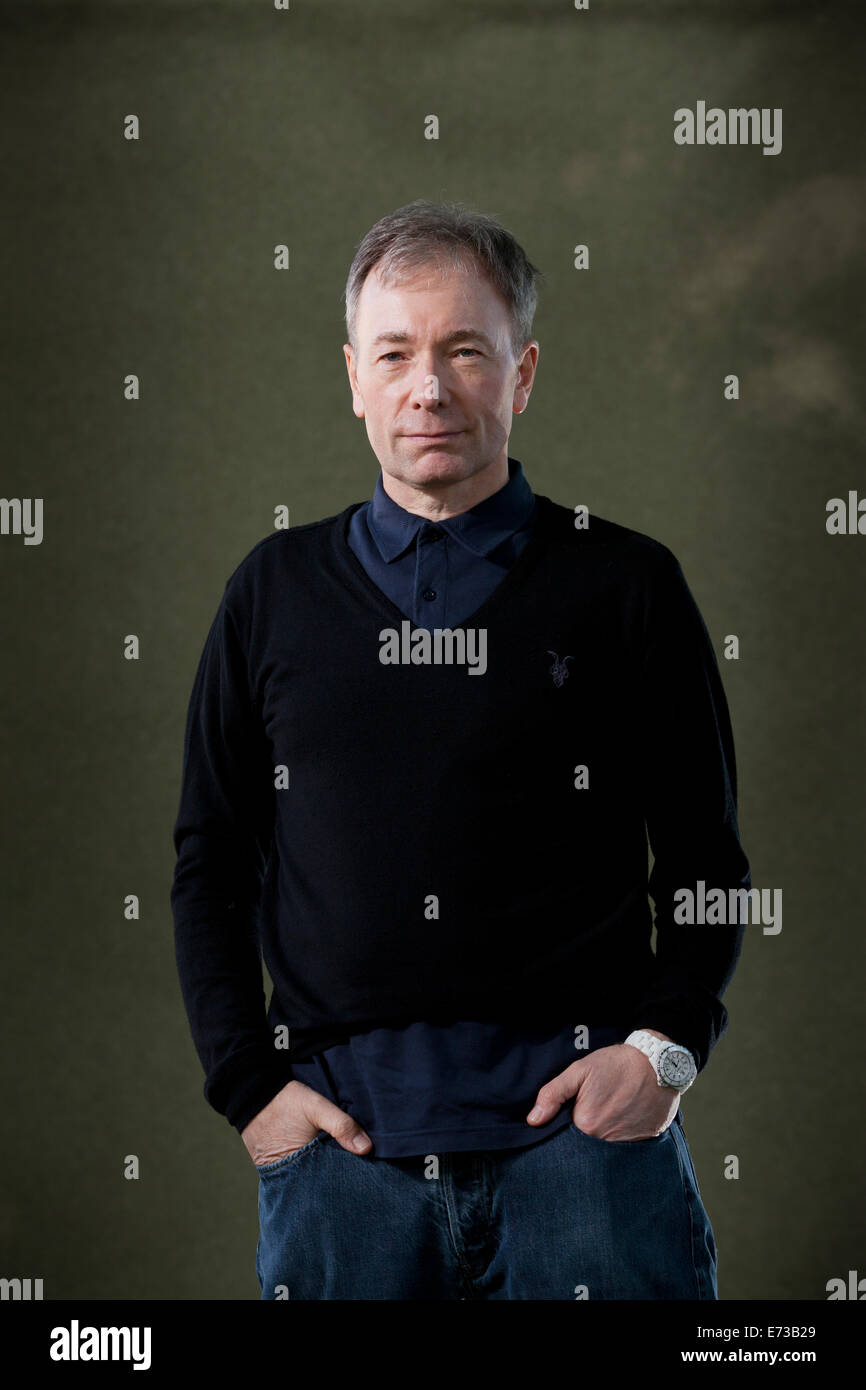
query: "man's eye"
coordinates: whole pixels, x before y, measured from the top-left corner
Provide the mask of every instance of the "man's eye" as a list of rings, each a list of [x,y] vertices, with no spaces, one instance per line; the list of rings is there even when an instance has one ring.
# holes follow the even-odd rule
[[[383,354],[381,360],[388,362],[397,359],[402,359],[403,353],[397,350],[392,350]],[[457,349],[457,353],[468,353],[473,356],[477,356],[481,355],[478,350],[471,348],[466,347]]]

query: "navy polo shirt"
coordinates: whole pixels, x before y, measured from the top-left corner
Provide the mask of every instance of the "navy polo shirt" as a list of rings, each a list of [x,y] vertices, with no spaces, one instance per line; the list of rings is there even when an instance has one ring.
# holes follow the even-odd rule
[[[510,1149],[532,1144],[571,1123],[572,1100],[545,1126],[531,1126],[525,1121],[539,1088],[590,1050],[624,1041],[630,1030],[609,1021],[552,1019],[549,1028],[521,1028],[474,1020],[444,1021],[422,1020],[401,1028],[378,1028],[356,1035],[308,1059],[292,1062],[293,1077],[328,1097],[361,1124],[374,1143],[373,1156],[394,1158],[452,1151]],[[455,627],[476,611],[496,588],[531,537],[536,501],[519,460],[508,458],[509,481],[495,493],[462,514],[434,524],[400,506],[385,492],[380,472],[372,499],[352,514],[348,537],[350,545],[371,579],[417,628]]]

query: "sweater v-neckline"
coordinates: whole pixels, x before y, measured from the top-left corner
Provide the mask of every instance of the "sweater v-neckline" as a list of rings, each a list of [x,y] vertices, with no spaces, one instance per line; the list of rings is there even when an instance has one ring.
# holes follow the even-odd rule
[[[540,552],[546,531],[546,522],[549,516],[550,499],[542,494],[535,494],[536,510],[534,524],[530,538],[517,558],[493,590],[478,607],[458,624],[452,624],[449,630],[456,631],[476,625],[478,618],[499,601],[521,576]],[[333,533],[337,552],[379,606],[400,621],[408,621],[414,629],[417,625],[412,618],[400,609],[369,575],[349,543],[348,534],[351,518],[364,502],[350,504],[339,516]]]

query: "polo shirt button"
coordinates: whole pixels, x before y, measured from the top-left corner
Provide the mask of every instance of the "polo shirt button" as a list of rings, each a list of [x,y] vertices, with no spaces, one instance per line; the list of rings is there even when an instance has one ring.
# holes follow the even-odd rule
[[[422,598],[428,601],[432,601],[436,599],[437,595],[437,591],[427,588],[422,593]]]

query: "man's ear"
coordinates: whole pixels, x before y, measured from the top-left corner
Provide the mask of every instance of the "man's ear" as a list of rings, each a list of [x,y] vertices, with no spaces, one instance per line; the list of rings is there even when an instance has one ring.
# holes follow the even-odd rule
[[[512,408],[515,414],[522,414],[526,409],[534,381],[539,352],[539,345],[537,340],[529,340],[525,347],[518,366],[518,376],[515,388]]]
[[[363,401],[358,387],[356,374],[354,353],[350,344],[346,343],[343,348],[353,399],[353,411],[358,419],[364,418],[364,410]]]

